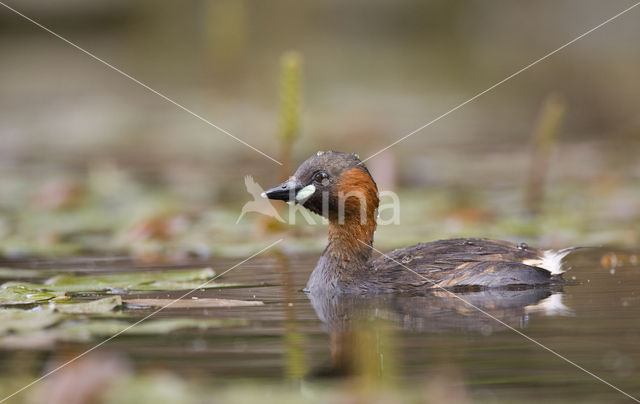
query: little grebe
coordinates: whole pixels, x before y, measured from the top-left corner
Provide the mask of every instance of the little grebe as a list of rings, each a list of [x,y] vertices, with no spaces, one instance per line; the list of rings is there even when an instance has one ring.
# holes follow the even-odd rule
[[[572,249],[556,251],[531,248],[525,244],[483,239],[451,239],[419,244],[396,250],[376,259],[371,259],[379,198],[377,186],[366,167],[355,154],[328,151],[320,152],[306,160],[289,180],[263,193],[263,197],[295,203],[329,220],[329,241],[308,281],[307,290],[313,293],[414,293],[436,288],[495,288],[528,287],[561,283],[562,260]]]

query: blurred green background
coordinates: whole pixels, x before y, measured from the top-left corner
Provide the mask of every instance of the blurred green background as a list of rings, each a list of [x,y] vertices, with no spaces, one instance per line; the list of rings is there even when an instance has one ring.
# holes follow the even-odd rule
[[[281,58],[286,51],[297,51],[301,59],[300,137],[290,145],[294,167],[315,151],[331,149],[358,153],[365,158],[633,4],[628,1],[333,1],[315,2],[293,1],[41,1],[23,0],[9,5],[137,79],[279,160],[283,147],[280,140]],[[264,237],[293,233],[288,242],[304,251],[322,248],[324,228],[274,225],[251,213],[235,226],[242,205],[250,199],[242,179],[249,173],[265,188],[279,182],[285,174],[272,162],[8,10],[0,6],[0,144],[0,253],[11,259],[34,255],[129,254],[151,260],[245,254],[264,244]],[[631,11],[367,162],[382,189],[393,189],[401,194],[401,225],[380,227],[377,236],[380,247],[389,248],[427,239],[460,235],[485,236],[532,241],[549,247],[570,244],[610,244],[636,247],[640,238],[640,148],[638,10]],[[534,135],[545,119],[545,102],[559,99],[563,109],[548,152],[536,155]],[[527,185],[538,181],[541,201],[536,209],[527,208]]]

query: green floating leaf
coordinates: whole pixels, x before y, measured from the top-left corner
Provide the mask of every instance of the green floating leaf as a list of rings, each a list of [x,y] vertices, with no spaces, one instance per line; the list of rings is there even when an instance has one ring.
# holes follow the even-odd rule
[[[64,292],[45,291],[40,289],[28,287],[27,286],[15,283],[6,283],[0,287],[0,305],[11,305],[32,304],[44,302],[51,299],[64,297]]]
[[[12,333],[28,333],[40,330],[50,326],[56,323],[60,320],[61,316],[50,309],[36,309],[32,310],[10,309],[0,309],[0,336]]]
[[[118,295],[87,302],[79,303],[58,303],[54,306],[56,311],[68,314],[95,314],[108,313],[112,311],[117,307],[122,306],[122,298]]]
[[[49,279],[43,284],[15,282],[8,282],[2,285],[0,289],[12,288],[18,286],[32,291],[49,292],[89,292],[130,290],[134,291],[185,290],[197,288],[216,288],[234,286],[230,284],[223,284],[211,282],[204,284],[216,274],[211,268],[195,270],[163,271],[149,271],[108,274],[96,276],[78,275],[59,275]]]

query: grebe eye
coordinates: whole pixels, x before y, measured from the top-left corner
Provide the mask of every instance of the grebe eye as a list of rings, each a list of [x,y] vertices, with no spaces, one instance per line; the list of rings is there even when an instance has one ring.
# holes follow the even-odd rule
[[[313,181],[319,184],[326,185],[327,185],[328,180],[328,176],[329,177],[327,173],[323,171],[322,171],[315,173],[313,177]]]

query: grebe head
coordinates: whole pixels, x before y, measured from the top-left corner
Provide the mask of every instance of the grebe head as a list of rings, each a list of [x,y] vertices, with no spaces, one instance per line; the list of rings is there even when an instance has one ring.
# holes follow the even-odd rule
[[[315,154],[302,163],[291,178],[283,183],[266,191],[263,195],[270,199],[286,201],[290,203],[301,204],[306,208],[333,221],[350,221],[356,218],[366,222],[368,218],[375,220],[375,211],[378,206],[378,194],[377,187],[369,172],[356,154],[328,151]]]

